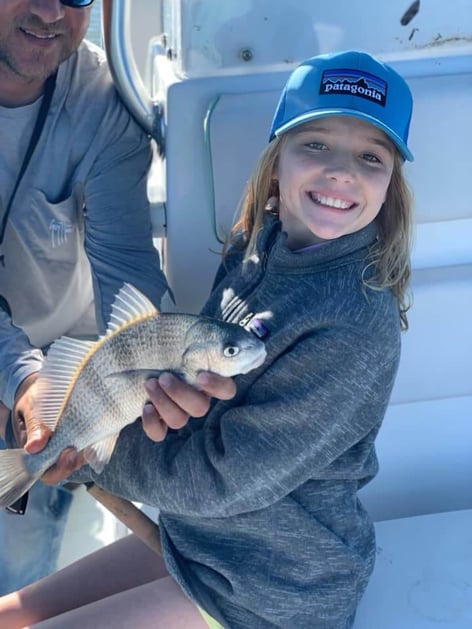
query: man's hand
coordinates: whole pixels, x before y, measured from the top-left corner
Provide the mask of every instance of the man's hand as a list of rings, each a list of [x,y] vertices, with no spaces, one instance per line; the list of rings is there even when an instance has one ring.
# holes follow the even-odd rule
[[[35,408],[36,384],[38,373],[34,373],[23,380],[16,393],[12,416],[13,430],[18,445],[31,454],[39,452],[46,446],[53,432],[44,425],[40,423],[37,417]],[[45,484],[55,484],[67,478],[73,472],[86,463],[81,454],[76,452],[73,448],[68,448],[62,452],[55,464],[45,472],[41,479]]]
[[[144,406],[142,417],[143,428],[148,437],[154,441],[161,441],[165,438],[168,428],[178,429],[184,426],[190,417],[202,417],[209,411],[211,397],[223,400],[231,399],[236,394],[236,385],[231,378],[224,377],[208,372],[201,372],[197,378],[197,389],[169,373],[164,373],[157,379],[150,379],[145,386],[151,401]]]
[[[22,381],[16,392],[12,416],[12,424],[15,437],[19,447],[24,447],[26,451],[32,454],[41,451],[45,446],[51,435],[51,431],[39,422],[35,414],[35,407],[34,403],[36,391],[36,382],[38,377],[38,373],[33,373]]]

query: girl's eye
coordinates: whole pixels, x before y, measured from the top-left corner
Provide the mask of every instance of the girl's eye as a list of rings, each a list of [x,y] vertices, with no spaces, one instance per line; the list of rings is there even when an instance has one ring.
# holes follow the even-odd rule
[[[368,162],[374,164],[380,164],[382,163],[380,159],[375,155],[370,153],[365,153],[361,155],[362,159],[363,159]]]
[[[323,143],[317,142],[310,142],[305,144],[306,147],[312,150],[323,150],[327,148]]]

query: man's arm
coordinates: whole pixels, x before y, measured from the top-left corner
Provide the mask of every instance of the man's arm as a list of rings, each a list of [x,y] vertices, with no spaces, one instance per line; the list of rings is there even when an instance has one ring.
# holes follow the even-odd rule
[[[40,370],[43,359],[43,353],[32,346],[26,334],[13,324],[9,316],[4,310],[0,310],[0,399],[7,408],[13,409],[16,392],[21,383],[30,375]]]
[[[114,298],[125,281],[140,289],[159,309],[162,298],[169,288],[160,266],[159,256],[153,244],[149,202],[147,194],[147,179],[152,156],[149,139],[131,118],[120,102],[116,101],[116,111],[106,118],[109,128],[99,129],[102,134],[96,141],[103,143],[84,188],[86,209],[85,220],[85,249],[91,264],[97,320],[102,331],[108,320]]]

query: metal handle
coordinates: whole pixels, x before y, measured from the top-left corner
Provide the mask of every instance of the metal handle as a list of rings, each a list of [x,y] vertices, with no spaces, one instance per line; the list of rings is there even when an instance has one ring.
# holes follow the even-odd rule
[[[103,0],[102,7],[102,18],[104,42],[111,73],[117,88],[128,109],[145,131],[155,139],[159,155],[163,156],[165,151],[164,138],[165,133],[163,109],[162,103],[153,101],[141,78],[133,55],[130,34],[131,0]]]

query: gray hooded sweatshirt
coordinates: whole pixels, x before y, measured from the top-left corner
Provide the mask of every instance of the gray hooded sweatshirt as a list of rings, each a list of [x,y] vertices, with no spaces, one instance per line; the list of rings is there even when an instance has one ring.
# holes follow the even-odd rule
[[[92,479],[113,493],[159,507],[163,549],[169,570],[187,594],[225,627],[236,629],[343,629],[351,626],[355,610],[373,568],[375,553],[374,528],[356,493],[378,470],[374,443],[388,403],[400,356],[400,328],[398,304],[390,291],[365,288],[362,279],[369,250],[376,242],[375,224],[300,254],[288,250],[277,219],[269,215],[259,236],[258,255],[242,266],[240,252],[230,254],[226,267],[220,269],[214,289],[203,313],[244,325],[265,339],[269,356],[261,368],[236,378],[238,392],[232,401],[215,401],[204,419],[192,418],[184,429],[170,432],[163,443],[154,443],[145,436],[139,421],[123,430],[112,459],[100,476],[83,469],[76,478]]]

